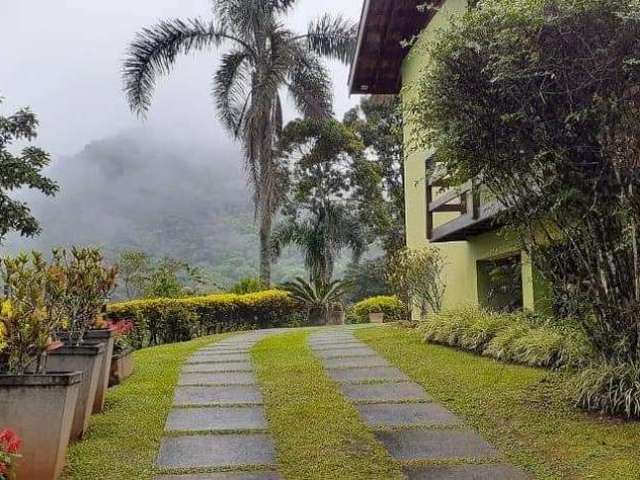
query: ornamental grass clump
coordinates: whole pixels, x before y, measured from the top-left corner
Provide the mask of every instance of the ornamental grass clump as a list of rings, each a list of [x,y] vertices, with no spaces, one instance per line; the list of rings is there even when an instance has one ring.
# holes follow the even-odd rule
[[[41,254],[34,252],[30,255],[21,255],[14,258],[8,257],[0,261],[0,273],[4,287],[4,296],[0,298],[0,322],[2,339],[0,341],[0,373],[22,375],[29,371],[44,373],[46,353],[62,345],[53,339],[55,331],[60,327],[63,316],[63,312],[60,305],[60,297],[62,289],[62,283],[58,270],[45,262]]]

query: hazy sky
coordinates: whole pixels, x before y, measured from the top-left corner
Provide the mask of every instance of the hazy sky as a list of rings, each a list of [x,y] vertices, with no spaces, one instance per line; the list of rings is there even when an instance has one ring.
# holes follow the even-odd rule
[[[0,0],[0,95],[6,98],[0,110],[5,115],[20,106],[30,106],[38,115],[41,123],[37,144],[57,156],[75,153],[92,140],[103,138],[141,124],[129,111],[121,90],[120,66],[128,44],[138,30],[165,18],[198,16],[210,18],[211,0]],[[160,83],[147,122],[148,126],[198,141],[229,142],[216,118],[209,93],[212,73],[216,66],[219,53],[214,51],[180,59],[173,74]],[[309,20],[324,12],[341,13],[357,20],[361,10],[362,0],[301,0],[291,20],[298,30],[303,30]],[[338,116],[359,99],[347,97],[347,67],[332,63],[331,68],[334,76],[335,108]]]

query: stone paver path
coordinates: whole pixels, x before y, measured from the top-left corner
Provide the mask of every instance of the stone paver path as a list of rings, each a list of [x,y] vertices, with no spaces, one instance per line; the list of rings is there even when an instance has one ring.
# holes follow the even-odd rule
[[[155,480],[282,480],[275,470],[275,450],[265,417],[262,399],[249,353],[252,346],[274,331],[258,331],[231,337],[196,352],[185,363],[175,391],[174,407],[169,415],[157,460],[158,467],[167,471],[166,475],[157,476]]]
[[[466,427],[461,420],[439,404],[435,403],[420,385],[410,381],[407,376],[354,336],[351,330],[342,328],[324,330],[311,336],[309,342],[316,355],[322,362],[329,376],[338,383],[343,393],[359,412],[364,423],[368,425],[393,458],[404,463],[412,462],[423,467],[406,467],[405,472],[409,480],[522,480],[528,477],[515,468],[499,463],[497,451],[477,434]]]

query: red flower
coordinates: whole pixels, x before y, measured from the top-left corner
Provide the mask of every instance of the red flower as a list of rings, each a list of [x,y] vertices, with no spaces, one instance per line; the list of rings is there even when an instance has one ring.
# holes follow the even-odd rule
[[[133,321],[126,319],[116,319],[108,321],[108,328],[113,331],[116,338],[122,337],[127,335],[133,331],[135,327]]]
[[[11,454],[17,454],[22,446],[22,441],[14,431],[10,429],[6,429],[1,431],[0,432],[0,451]]]

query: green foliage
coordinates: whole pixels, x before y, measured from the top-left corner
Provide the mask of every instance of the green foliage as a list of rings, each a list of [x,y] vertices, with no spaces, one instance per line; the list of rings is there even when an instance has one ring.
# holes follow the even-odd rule
[[[260,0],[242,0],[231,3],[225,0],[214,0],[213,5],[214,20],[208,22],[198,19],[164,21],[139,33],[131,46],[124,65],[125,90],[132,110],[145,115],[150,105],[157,78],[169,73],[179,54],[187,54],[193,51],[207,51],[212,47],[229,46],[214,77],[213,94],[221,121],[233,136],[243,143],[249,180],[254,188],[256,213],[259,218],[261,266],[260,277],[266,284],[270,284],[271,268],[270,238],[273,219],[282,201],[282,188],[277,162],[274,157],[274,141],[283,129],[283,114],[280,90],[287,90],[299,112],[308,117],[330,117],[332,109],[332,94],[329,76],[320,59],[325,57],[349,63],[355,49],[357,26],[341,17],[324,16],[310,24],[307,33],[300,35],[286,27],[286,17],[294,4]]]
[[[8,117],[0,116],[0,244],[9,232],[17,232],[24,236],[33,236],[38,234],[40,230],[39,222],[33,217],[29,208],[25,203],[8,197],[8,193],[25,188],[36,190],[48,196],[55,195],[59,189],[58,185],[40,172],[50,164],[50,158],[48,154],[39,148],[32,146],[25,147],[18,156],[13,154],[8,150],[14,141],[32,141],[37,135],[36,131],[38,124],[36,116],[28,109],[22,109]],[[3,102],[0,96],[0,104]]]
[[[603,414],[623,416],[629,418],[640,419],[640,365],[632,363],[628,364],[618,364],[607,362],[603,362],[585,369],[575,378],[576,402],[580,407]]]
[[[543,276],[556,286],[573,286],[590,304],[592,314],[580,316],[583,329],[599,353],[611,363],[637,363],[640,359],[640,334],[637,321],[640,308],[640,171],[637,160],[640,143],[640,102],[637,88],[640,76],[640,4],[635,0],[486,0],[457,20],[437,41],[426,47],[432,61],[416,84],[408,87],[409,113],[412,118],[410,137],[417,147],[437,150],[436,161],[445,166],[454,181],[476,178],[506,212],[501,219],[515,232]]]
[[[428,318],[420,327],[427,341],[456,347],[503,361],[550,368],[583,366],[592,360],[594,354],[585,335],[573,325],[560,325],[553,319],[542,319],[538,316],[525,313],[496,313],[474,307],[468,307],[463,309],[454,309],[432,314]]]
[[[232,331],[283,326],[294,320],[299,311],[295,303],[285,291],[269,290],[262,292],[242,295],[230,294],[218,294],[196,297],[146,299],[108,305],[108,313],[110,317],[120,319],[124,318],[133,320],[136,325],[133,341],[136,348],[157,344],[162,342],[188,339],[193,336]]]
[[[254,293],[263,291],[267,289],[263,281],[257,278],[245,278],[236,283],[229,291],[229,293],[239,294],[243,294]]]
[[[85,332],[96,323],[115,286],[117,271],[117,267],[110,267],[105,264],[100,250],[93,248],[79,248],[73,247],[70,252],[64,249],[53,251],[52,268],[56,274],[61,285],[59,296],[60,307],[65,320],[64,326],[69,335],[69,340],[72,345],[78,345],[82,342]]]
[[[292,301],[306,312],[307,319],[307,323],[313,325],[322,325],[328,323],[331,311],[341,308],[341,303],[346,291],[347,285],[342,281],[333,281],[326,283],[319,281],[311,283],[302,278],[298,277],[294,282],[286,282],[280,287],[289,292]]]
[[[344,275],[344,279],[349,285],[347,297],[347,301],[354,303],[367,298],[387,294],[390,289],[386,280],[386,275],[387,263],[384,258],[377,258],[375,259],[365,260],[355,263],[351,263],[348,265]]]
[[[404,165],[404,137],[402,103],[400,96],[385,96],[363,97],[359,105],[346,113],[343,123],[355,131],[365,146],[365,157],[360,161],[354,163],[351,175],[356,188],[354,197],[360,221],[370,229],[373,235],[382,244],[387,261],[406,245],[405,230]]]
[[[44,356],[51,345],[51,338],[60,326],[63,317],[59,299],[62,288],[62,280],[57,270],[46,263],[41,254],[34,252],[29,256],[23,254],[15,258],[4,258],[0,265],[0,272],[4,286],[4,296],[0,298],[0,373],[22,374],[35,364],[35,371],[42,372],[45,366]]]
[[[441,310],[445,286],[442,279],[443,262],[439,250],[431,246],[418,249],[405,248],[397,252],[391,260],[387,278],[394,291],[403,302],[408,305],[412,304],[419,308],[423,317],[429,310],[436,312]]]
[[[291,122],[283,132],[280,147],[291,189],[283,210],[284,220],[275,229],[271,244],[272,253],[278,258],[285,246],[295,245],[304,256],[305,265],[312,283],[328,283],[332,278],[337,258],[343,250],[350,250],[356,260],[364,252],[365,240],[361,226],[351,211],[350,201],[352,186],[349,180],[349,165],[362,154],[363,146],[354,133],[335,120],[306,119]]]
[[[386,321],[397,321],[406,319],[407,308],[405,304],[398,298],[394,296],[377,296],[360,301],[351,307],[348,314],[348,319],[350,323],[369,323],[369,313],[384,313]]]

